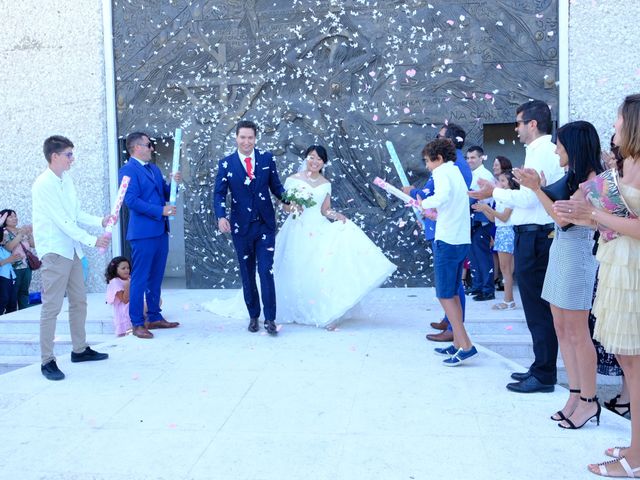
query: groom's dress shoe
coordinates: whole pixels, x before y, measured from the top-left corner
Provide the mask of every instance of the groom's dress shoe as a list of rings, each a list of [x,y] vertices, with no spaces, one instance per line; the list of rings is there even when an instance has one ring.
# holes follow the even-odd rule
[[[554,384],[544,384],[539,381],[535,376],[531,375],[523,380],[519,382],[511,383],[507,384],[506,388],[511,391],[518,393],[534,393],[538,392],[545,393],[554,391]]]
[[[164,319],[159,320],[150,322],[145,322],[145,327],[149,330],[154,329],[158,329],[175,328],[179,326],[179,322],[169,322]]]
[[[522,381],[526,379],[531,376],[530,370],[525,372],[515,372],[511,374],[511,378],[517,381]]]
[[[443,331],[448,329],[449,323],[444,320],[439,321],[441,322],[431,322],[430,325],[432,328]]]
[[[259,327],[258,318],[251,318],[249,323],[248,330],[250,332],[254,333],[259,331]]]
[[[427,334],[426,337],[428,340],[438,342],[452,342],[453,340],[453,335],[452,331],[446,330],[440,333],[436,334]]]
[[[264,325],[265,329],[269,335],[275,336],[278,332],[277,333],[277,328],[275,323],[274,320],[265,320]]]

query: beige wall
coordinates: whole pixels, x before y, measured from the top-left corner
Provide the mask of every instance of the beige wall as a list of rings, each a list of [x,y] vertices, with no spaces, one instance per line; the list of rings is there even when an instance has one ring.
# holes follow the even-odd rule
[[[0,0],[0,9],[3,13],[0,37],[0,124],[2,131],[0,138],[3,185],[1,208],[16,209],[21,223],[29,223],[31,219],[30,188],[35,178],[47,166],[42,151],[43,140],[50,135],[59,134],[69,137],[75,144],[76,159],[71,170],[84,211],[101,216],[109,207],[106,129],[102,0]],[[106,259],[87,247],[90,264],[89,290],[102,291],[105,287],[102,277]],[[39,286],[37,275],[33,287]]]
[[[569,120],[587,120],[594,124],[600,134],[603,146],[608,146],[616,116],[617,109],[626,95],[633,93],[640,93],[640,50],[635,29],[640,18],[640,2],[627,0],[571,0],[569,7]]]

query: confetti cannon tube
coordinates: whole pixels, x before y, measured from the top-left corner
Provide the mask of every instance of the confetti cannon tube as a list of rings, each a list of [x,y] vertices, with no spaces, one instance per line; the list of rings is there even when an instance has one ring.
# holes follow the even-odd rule
[[[391,141],[386,141],[386,147],[388,151],[396,171],[400,179],[402,186],[409,186],[410,184],[401,163],[394,146]],[[413,211],[417,221],[420,225],[420,209],[413,207]]]
[[[111,238],[112,234],[112,228],[115,222],[114,218],[117,219],[129,184],[130,178],[129,176],[123,176],[118,192],[116,200],[111,212],[111,216],[108,221],[105,230],[104,237]],[[107,249],[100,247],[99,252],[103,255]]]
[[[378,177],[376,177],[373,182],[377,186],[381,188],[392,195],[403,201],[407,205],[419,210],[421,209],[420,203],[402,191]]]
[[[181,128],[176,128],[174,136],[173,163],[172,161],[172,177],[170,187],[170,196],[169,203],[172,207],[176,205],[177,191],[177,183],[173,177],[174,174],[179,171],[180,149],[182,137],[182,132]],[[169,219],[171,220],[175,217],[171,216],[170,215]]]

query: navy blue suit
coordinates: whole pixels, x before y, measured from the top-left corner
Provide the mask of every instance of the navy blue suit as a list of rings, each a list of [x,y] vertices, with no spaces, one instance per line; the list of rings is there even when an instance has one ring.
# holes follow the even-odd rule
[[[260,281],[265,320],[276,320],[276,300],[274,280],[272,271],[275,243],[276,224],[275,213],[271,198],[271,193],[281,199],[284,189],[277,172],[275,162],[271,152],[262,153],[254,149],[255,164],[253,181],[249,181],[247,173],[237,151],[219,161],[214,192],[214,209],[217,219],[226,218],[226,198],[229,190],[231,194],[231,210],[229,219],[233,242],[238,258],[243,287],[244,299],[251,318],[259,318],[261,310],[256,280],[256,264]]]
[[[159,168],[153,164],[141,165],[138,160],[132,158],[119,170],[119,179],[126,175],[130,180],[124,201],[129,210],[129,219],[126,239],[130,242],[132,253],[132,268],[129,311],[133,327],[144,325],[144,300],[146,294],[147,308],[147,321],[152,322],[162,320],[160,305],[161,286],[168,254],[168,240],[169,224],[168,217],[162,215],[163,209],[169,198],[170,188],[165,181]]]

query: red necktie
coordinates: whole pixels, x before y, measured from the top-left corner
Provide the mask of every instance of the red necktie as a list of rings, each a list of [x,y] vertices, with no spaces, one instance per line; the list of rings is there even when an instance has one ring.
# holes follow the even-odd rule
[[[247,174],[250,180],[253,180],[254,176],[253,175],[253,171],[251,161],[251,157],[248,157],[244,159],[244,160],[246,167]]]

